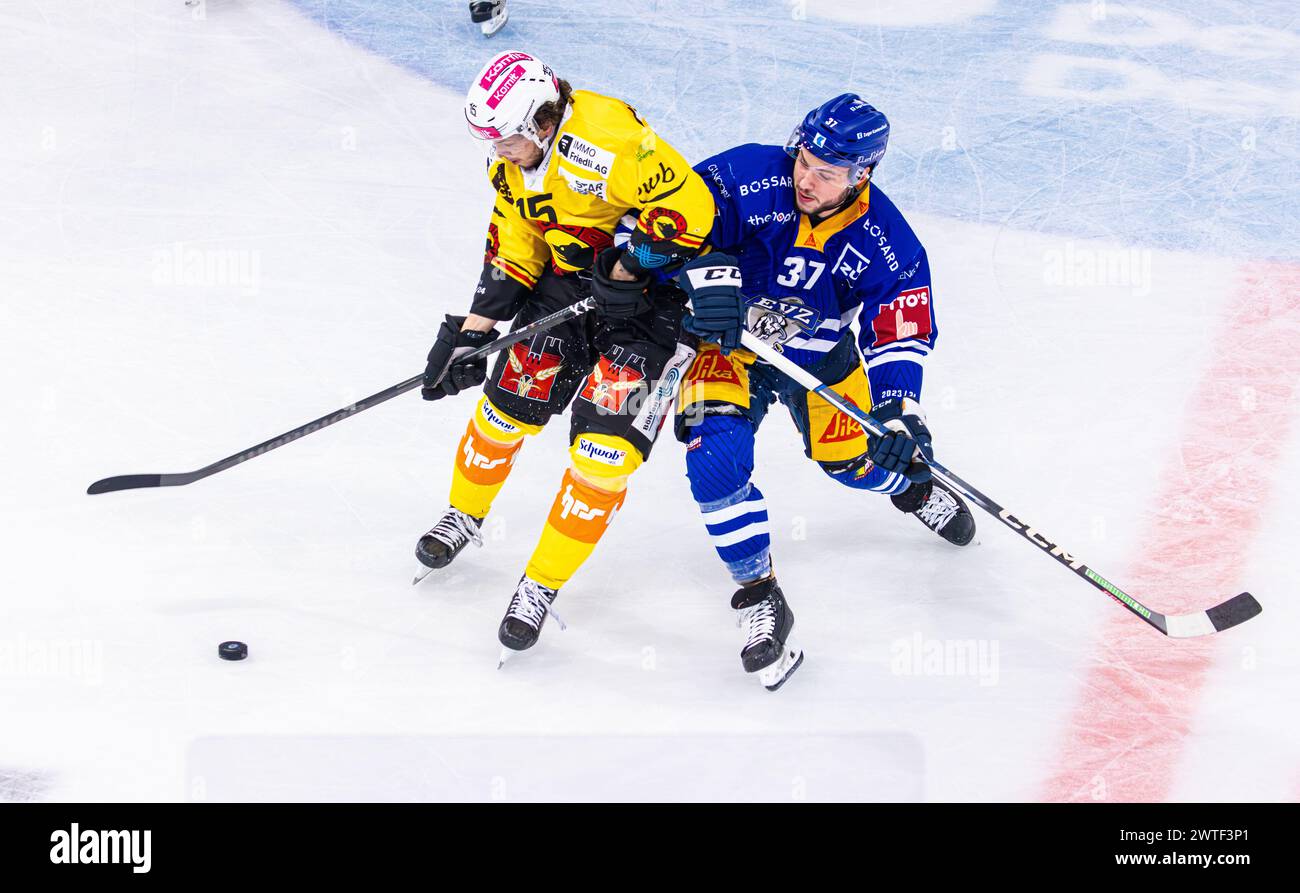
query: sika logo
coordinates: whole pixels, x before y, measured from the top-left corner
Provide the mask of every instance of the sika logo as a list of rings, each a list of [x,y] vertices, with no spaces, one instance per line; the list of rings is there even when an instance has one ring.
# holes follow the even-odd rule
[[[133,872],[138,874],[149,873],[151,866],[151,831],[116,830],[112,831],[80,830],[78,823],[72,823],[70,830],[60,830],[52,833],[50,839],[53,845],[50,851],[50,861],[54,864],[131,864]]]

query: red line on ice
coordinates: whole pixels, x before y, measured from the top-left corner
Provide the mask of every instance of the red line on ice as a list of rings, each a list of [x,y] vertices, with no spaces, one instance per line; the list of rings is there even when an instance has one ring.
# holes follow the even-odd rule
[[[1270,485],[1281,448],[1287,443],[1300,369],[1300,266],[1252,263],[1241,268],[1241,280],[1214,335],[1213,353],[1190,401],[1178,458],[1163,470],[1137,562],[1118,582],[1152,608],[1169,614],[1197,610],[1249,588],[1241,578],[1249,548],[1270,495]],[[1160,801],[1169,796],[1219,637],[1171,641],[1115,605],[1103,627],[1093,666],[1083,681],[1081,699],[1067,723],[1058,763],[1041,794],[1046,801]],[[1267,594],[1259,594],[1267,612]]]

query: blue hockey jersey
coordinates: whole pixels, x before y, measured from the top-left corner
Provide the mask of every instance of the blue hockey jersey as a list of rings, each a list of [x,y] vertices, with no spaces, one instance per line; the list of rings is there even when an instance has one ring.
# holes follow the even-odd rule
[[[747,328],[804,368],[814,368],[849,330],[856,315],[859,326],[858,343],[862,352],[874,403],[891,396],[920,398],[923,360],[937,340],[929,266],[923,247],[900,212],[878,187],[871,183],[852,204],[815,226],[795,206],[792,159],[781,147],[747,144],[722,152],[694,166],[713,193],[717,210],[709,242],[713,249],[737,257],[748,307]]]

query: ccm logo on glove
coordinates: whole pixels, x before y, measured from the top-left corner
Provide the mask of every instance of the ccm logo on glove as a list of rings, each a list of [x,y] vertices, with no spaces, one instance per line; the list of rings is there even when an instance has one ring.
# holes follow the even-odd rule
[[[689,268],[684,270],[690,282],[691,286],[697,289],[712,286],[725,285],[729,284],[739,288],[742,282],[742,277],[739,268],[733,263],[723,265]]]

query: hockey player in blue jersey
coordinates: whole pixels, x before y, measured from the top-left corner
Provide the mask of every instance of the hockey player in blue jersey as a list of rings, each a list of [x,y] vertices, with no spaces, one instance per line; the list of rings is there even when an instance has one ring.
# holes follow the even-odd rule
[[[752,479],[755,433],[773,402],[783,403],[804,439],[805,452],[833,479],[851,488],[888,495],[899,510],[913,515],[948,542],[964,546],[974,537],[974,519],[961,498],[932,479],[925,458],[932,456],[931,439],[920,404],[923,364],[938,338],[927,253],[901,214],[870,178],[888,145],[889,125],[884,115],[854,94],[843,94],[808,113],[784,147],[748,144],[720,153],[695,166],[713,193],[718,213],[709,240],[712,251],[686,265],[678,280],[692,300],[693,316],[686,325],[703,339],[679,398],[678,435],[686,444],[689,483],[718,554],[740,588],[731,599],[747,631],[741,664],[771,690],[777,689],[802,661],[802,652],[789,640],[794,618],[774,575],[764,497]],[[738,345],[742,326],[829,384],[891,430],[884,438],[867,437],[860,425]],[[856,317],[860,328],[856,340],[850,325]]]

